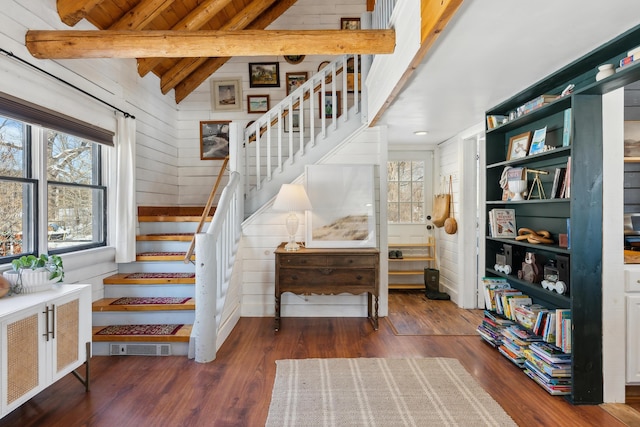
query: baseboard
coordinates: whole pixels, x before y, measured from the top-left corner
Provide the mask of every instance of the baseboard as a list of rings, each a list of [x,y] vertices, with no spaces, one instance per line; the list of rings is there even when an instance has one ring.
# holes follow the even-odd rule
[[[628,403],[640,403],[640,385],[627,385],[625,388],[625,402]]]

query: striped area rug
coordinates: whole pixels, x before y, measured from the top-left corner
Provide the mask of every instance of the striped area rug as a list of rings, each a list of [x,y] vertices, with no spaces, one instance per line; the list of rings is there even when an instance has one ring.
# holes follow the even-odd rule
[[[379,427],[422,426],[517,426],[506,412],[479,385],[456,359],[443,358],[393,359],[373,358],[351,359],[309,359],[276,361],[277,370],[266,427],[303,426],[375,426]]]

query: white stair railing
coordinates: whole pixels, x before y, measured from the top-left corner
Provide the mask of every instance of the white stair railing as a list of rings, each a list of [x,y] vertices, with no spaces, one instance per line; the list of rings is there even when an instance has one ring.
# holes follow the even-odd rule
[[[245,191],[249,196],[251,192],[260,191],[265,183],[271,181],[276,174],[282,173],[287,164],[306,163],[304,157],[308,150],[322,143],[330,133],[338,131],[341,125],[356,117],[360,117],[361,101],[361,88],[365,70],[361,67],[361,58],[357,55],[345,55],[337,58],[322,69],[266,113],[247,126],[244,133],[245,159]]]
[[[196,299],[195,320],[191,337],[193,353],[189,357],[194,357],[197,362],[206,363],[215,359],[218,344],[217,340],[220,325],[224,320],[222,316],[227,294],[231,281],[233,267],[241,234],[242,208],[241,204],[244,203],[239,172],[230,172],[228,183],[222,192],[212,220],[206,233],[197,233],[195,251],[197,255],[196,268]]]
[[[372,29],[388,29],[392,14],[397,0],[376,0],[374,10],[372,14]]]

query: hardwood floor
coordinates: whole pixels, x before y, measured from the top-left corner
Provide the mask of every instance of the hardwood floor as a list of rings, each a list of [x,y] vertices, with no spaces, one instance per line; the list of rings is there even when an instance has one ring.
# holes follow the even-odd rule
[[[130,356],[92,357],[92,376],[91,391],[87,393],[75,378],[69,375],[41,393],[1,420],[0,427],[15,426],[67,427],[72,426],[263,426],[267,416],[275,373],[275,360],[293,358],[378,357],[432,357],[437,356],[457,358],[467,370],[521,426],[620,426],[624,425],[599,406],[573,406],[562,398],[550,396],[477,336],[397,335],[388,319],[382,319],[377,333],[365,318],[283,318],[280,332],[273,331],[273,318],[242,318],[212,363],[200,364],[182,357],[150,357]]]

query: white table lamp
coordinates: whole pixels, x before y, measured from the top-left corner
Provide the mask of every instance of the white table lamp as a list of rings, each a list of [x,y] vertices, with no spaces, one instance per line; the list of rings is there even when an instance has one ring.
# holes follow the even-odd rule
[[[299,250],[299,245],[295,241],[295,236],[297,232],[299,224],[299,220],[296,211],[312,210],[311,203],[306,193],[304,186],[300,184],[283,184],[273,204],[272,209],[279,211],[288,211],[289,215],[287,216],[285,224],[289,237],[289,241],[285,246],[285,250],[290,251],[295,251]]]

